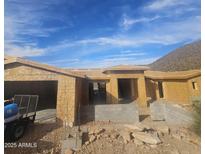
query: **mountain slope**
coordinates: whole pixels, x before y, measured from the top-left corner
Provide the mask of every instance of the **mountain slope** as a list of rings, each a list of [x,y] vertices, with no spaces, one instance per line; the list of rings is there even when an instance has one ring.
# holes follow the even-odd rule
[[[201,41],[199,41],[186,45],[171,52],[165,56],[161,58],[150,64],[149,63],[149,67],[152,69],[150,70],[165,71],[179,71],[195,69],[200,69],[201,67]]]

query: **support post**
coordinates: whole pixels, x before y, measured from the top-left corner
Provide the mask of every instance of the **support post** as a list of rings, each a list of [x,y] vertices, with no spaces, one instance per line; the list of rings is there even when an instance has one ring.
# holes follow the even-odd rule
[[[118,92],[118,79],[116,78],[112,78],[110,79],[111,89],[111,95],[112,103],[114,104],[118,103],[118,97],[119,99]]]
[[[139,100],[138,98],[139,104],[139,105],[143,107],[147,107],[147,103],[146,90],[145,80],[144,76],[139,78],[138,79],[138,94]]]

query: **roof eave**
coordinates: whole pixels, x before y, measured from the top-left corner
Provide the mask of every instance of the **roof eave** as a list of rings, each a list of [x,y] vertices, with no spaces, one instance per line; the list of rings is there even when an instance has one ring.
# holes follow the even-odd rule
[[[65,75],[68,75],[74,77],[86,78],[84,77],[86,76],[77,74],[70,72],[68,72],[59,68],[58,68],[44,64],[41,64],[36,62],[30,61],[20,58],[11,58],[13,59],[9,59],[4,61],[4,65],[7,65],[13,63],[21,63],[25,65],[34,67],[45,70],[53,72],[58,73]]]

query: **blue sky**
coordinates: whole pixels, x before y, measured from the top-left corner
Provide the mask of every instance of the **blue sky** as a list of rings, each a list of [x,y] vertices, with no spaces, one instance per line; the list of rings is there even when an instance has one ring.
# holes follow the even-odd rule
[[[152,62],[166,54],[174,49],[183,45],[200,39],[201,35],[200,28],[200,0],[109,0],[21,0],[5,0],[5,54],[23,57],[33,60],[59,67],[68,68],[87,68],[104,67],[122,64],[147,64]]]

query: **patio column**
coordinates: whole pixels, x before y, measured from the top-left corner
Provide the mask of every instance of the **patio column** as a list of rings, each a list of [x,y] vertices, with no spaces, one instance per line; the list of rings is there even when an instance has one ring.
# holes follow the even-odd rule
[[[111,96],[111,90],[110,81],[106,82],[106,104],[111,104],[112,103]]]
[[[147,107],[147,102],[146,89],[145,80],[144,76],[139,78],[138,79],[138,96],[139,100],[138,98],[139,104],[139,105],[143,107]]]
[[[118,79],[116,78],[112,78],[110,79],[111,91],[111,95],[112,103],[114,104],[118,103],[118,96],[119,98],[118,93]]]

